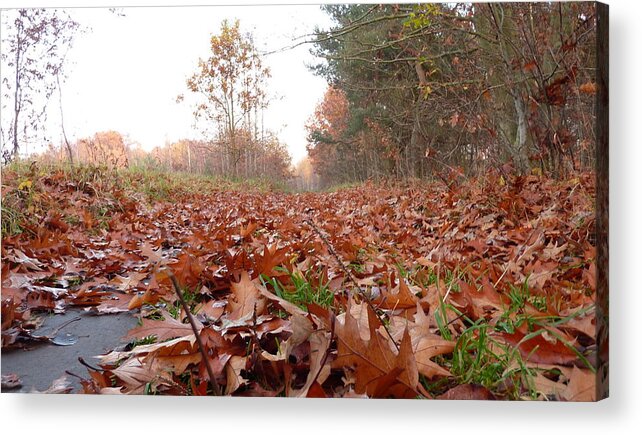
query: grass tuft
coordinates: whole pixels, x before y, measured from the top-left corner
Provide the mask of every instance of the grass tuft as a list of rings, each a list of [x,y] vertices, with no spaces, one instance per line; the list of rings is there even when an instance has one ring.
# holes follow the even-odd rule
[[[274,269],[283,272],[287,272],[290,282],[286,285],[282,284],[278,279],[264,275],[260,277],[262,284],[267,287],[272,289],[276,295],[283,299],[296,305],[307,311],[307,304],[314,303],[328,309],[332,304],[334,299],[334,294],[329,288],[329,283],[323,281],[323,274],[318,274],[318,278],[314,279],[312,272],[308,271],[305,276],[298,271],[290,272],[286,269],[281,267],[277,267]]]

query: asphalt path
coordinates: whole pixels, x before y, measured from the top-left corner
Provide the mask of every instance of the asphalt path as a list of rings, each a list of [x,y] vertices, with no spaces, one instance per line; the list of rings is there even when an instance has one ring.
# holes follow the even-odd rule
[[[18,375],[22,383],[21,389],[3,389],[1,393],[14,392],[30,393],[34,390],[43,391],[49,388],[53,381],[64,375],[68,371],[85,378],[89,378],[87,370],[78,360],[80,356],[88,363],[95,366],[96,362],[95,356],[107,353],[112,350],[127,343],[125,336],[130,329],[136,326],[137,319],[128,312],[96,316],[77,309],[69,309],[63,314],[46,315],[45,323],[34,333],[38,335],[51,335],[66,322],[70,322],[56,333],[56,342],[68,345],[58,345],[50,343],[28,343],[24,349],[2,349],[0,362],[2,375],[14,374]],[[83,392],[78,377],[66,375],[74,388],[73,393]]]

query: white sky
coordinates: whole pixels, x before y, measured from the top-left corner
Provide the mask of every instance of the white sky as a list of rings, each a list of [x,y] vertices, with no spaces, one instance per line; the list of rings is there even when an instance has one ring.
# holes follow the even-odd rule
[[[124,8],[125,17],[116,16],[104,8],[69,9],[71,16],[92,31],[77,37],[68,57],[68,78],[62,85],[65,128],[70,140],[93,135],[96,131],[115,130],[127,135],[146,149],[183,138],[199,138],[198,130],[193,127],[192,107],[187,103],[176,104],[176,95],[187,94],[186,80],[196,69],[199,57],[208,58],[210,34],[219,32],[222,19],[232,20],[239,18],[242,32],[252,32],[258,49],[264,53],[291,45],[293,39],[312,32],[316,24],[326,28],[330,21],[317,5],[238,6],[162,7]],[[295,163],[305,156],[305,123],[322,97],[326,87],[325,81],[310,72],[305,65],[316,61],[309,51],[311,46],[307,44],[297,48],[264,57],[264,63],[271,68],[272,77],[268,83],[268,93],[275,98],[265,114],[265,128],[275,132],[283,143],[287,145]],[[49,112],[48,135],[56,144],[61,139],[57,99],[52,102]]]

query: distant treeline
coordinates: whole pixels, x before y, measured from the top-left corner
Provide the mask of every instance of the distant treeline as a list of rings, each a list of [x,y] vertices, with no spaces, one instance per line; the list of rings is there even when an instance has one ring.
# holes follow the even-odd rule
[[[250,135],[237,134],[238,152],[232,153],[229,148],[229,143],[186,139],[158,146],[148,152],[116,131],[98,132],[93,136],[70,143],[70,149],[74,162],[115,167],[137,166],[163,170],[238,178],[267,178],[278,181],[285,181],[291,177],[291,159],[285,146],[272,136],[257,140],[253,140]],[[44,159],[68,160],[69,150],[65,147],[50,146],[48,151],[40,157]]]

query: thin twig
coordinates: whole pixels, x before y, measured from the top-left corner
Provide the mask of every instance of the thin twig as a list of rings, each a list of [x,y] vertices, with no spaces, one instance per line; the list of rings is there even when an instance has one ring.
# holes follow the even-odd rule
[[[451,279],[450,283],[446,292],[442,300],[442,304],[443,302],[444,304],[451,291],[454,286],[454,277],[453,275],[453,279]],[[462,278],[460,278],[467,270],[470,265],[468,265],[462,270],[457,275],[457,279],[459,280]],[[456,268],[457,271],[460,268]]]
[[[169,276],[182,307],[186,314],[192,329],[195,335],[197,343],[206,367],[210,380],[210,384],[212,388],[214,395],[219,396],[222,394],[219,386],[216,382],[214,372],[206,353],[205,348],[197,328],[196,322],[190,311],[188,306],[185,300],[176,277],[168,268],[164,271]]]
[[[82,377],[68,370],[65,370],[65,373],[76,378],[77,378],[82,381],[84,381],[86,380]]]
[[[345,266],[329,241],[312,220],[311,217],[303,221],[308,224],[326,245],[330,253],[356,289],[359,294],[376,316],[385,330],[388,336],[399,352],[399,346],[382,318],[377,312],[370,299],[361,288],[354,278],[350,271]]]
[[[64,328],[70,324],[77,321],[80,321],[81,319],[80,317],[76,317],[67,321],[60,325],[55,329],[53,331],[49,336],[54,339],[56,335]]]
[[[462,312],[456,317],[451,320],[444,325],[445,327],[449,326],[466,315]]]
[[[104,371],[103,369],[97,368],[91,365],[85,361],[82,357],[78,357],[78,361],[84,366],[92,370],[99,372]]]
[[[501,281],[509,270],[510,266],[511,265],[507,264],[503,272],[494,284],[495,289]],[[519,262],[526,253],[531,246],[523,245],[524,249],[520,255],[514,260],[515,264],[519,263]],[[536,225],[532,231],[529,235],[525,242],[525,244],[529,242],[531,238],[535,233],[537,229]],[[538,224],[541,218],[540,216],[537,223]],[[539,239],[539,236],[536,241],[536,243]]]

